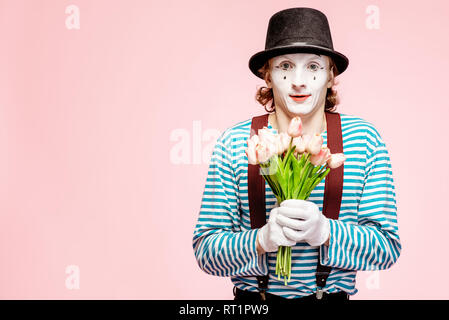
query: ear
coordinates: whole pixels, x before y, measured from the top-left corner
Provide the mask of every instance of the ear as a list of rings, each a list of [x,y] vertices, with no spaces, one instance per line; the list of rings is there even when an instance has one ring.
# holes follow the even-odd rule
[[[266,74],[265,78],[265,82],[266,82],[268,88],[272,88],[272,84],[270,72],[268,71]]]
[[[268,68],[267,66],[266,71],[264,79],[266,83],[268,88],[272,88],[271,71],[272,65],[272,61],[270,58],[268,61]]]

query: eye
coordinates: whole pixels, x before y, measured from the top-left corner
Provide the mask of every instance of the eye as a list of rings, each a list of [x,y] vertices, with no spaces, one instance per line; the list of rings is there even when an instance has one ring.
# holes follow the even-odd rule
[[[282,62],[279,66],[279,68],[283,69],[284,70],[288,70],[291,65],[289,62],[285,61],[286,62]]]
[[[315,63],[311,63],[309,66],[312,71],[316,71],[320,69],[320,66],[319,65]]]

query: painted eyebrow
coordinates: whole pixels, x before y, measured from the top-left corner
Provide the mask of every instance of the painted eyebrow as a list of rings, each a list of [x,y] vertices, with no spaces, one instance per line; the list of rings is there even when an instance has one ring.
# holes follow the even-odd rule
[[[314,54],[314,56],[309,58],[309,59],[306,60],[309,61],[315,59],[316,57],[320,57],[321,59],[321,55],[317,54]],[[292,57],[287,56],[284,58],[279,60],[282,61],[285,59],[287,59],[292,61],[294,60],[290,58]]]

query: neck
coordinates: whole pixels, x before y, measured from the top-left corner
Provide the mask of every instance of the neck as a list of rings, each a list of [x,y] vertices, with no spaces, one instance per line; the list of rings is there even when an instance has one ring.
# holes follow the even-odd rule
[[[302,123],[302,130],[303,134],[308,134],[312,135],[316,134],[320,134],[326,130],[326,119],[324,110],[324,106],[323,108],[319,108],[312,113],[305,115],[300,115]],[[289,124],[292,118],[296,116],[295,114],[290,114],[285,112],[280,108],[276,108],[275,113],[269,114],[269,121],[273,128],[277,129],[278,132],[287,132]]]

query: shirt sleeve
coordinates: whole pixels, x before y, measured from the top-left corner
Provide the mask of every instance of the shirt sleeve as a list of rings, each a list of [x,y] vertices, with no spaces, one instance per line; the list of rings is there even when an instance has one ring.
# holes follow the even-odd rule
[[[397,260],[401,251],[401,245],[398,232],[396,199],[390,159],[385,143],[380,140],[368,157],[366,166],[364,186],[358,208],[358,215],[357,224],[330,219],[330,237],[329,246],[320,246],[321,263],[327,266],[350,270],[380,270],[390,268]]]
[[[236,276],[251,276],[268,274],[267,266],[262,256],[257,255],[256,244],[257,229],[241,230],[241,221],[238,196],[238,188],[234,169],[232,165],[231,155],[226,142],[222,135],[217,141],[212,154],[198,218],[193,237],[193,248],[196,259],[200,268],[208,274],[225,277]]]

